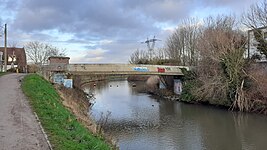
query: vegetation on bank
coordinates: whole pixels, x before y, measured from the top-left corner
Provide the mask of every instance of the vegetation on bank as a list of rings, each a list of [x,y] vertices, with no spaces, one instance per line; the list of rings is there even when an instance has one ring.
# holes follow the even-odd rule
[[[0,72],[0,76],[7,74],[6,72]]]
[[[262,2],[256,3],[249,8],[242,16],[242,20],[237,20],[235,16],[219,15],[217,17],[211,16],[202,20],[195,18],[189,18],[182,21],[181,22],[167,40],[164,48],[156,50],[153,57],[149,56],[149,51],[136,50],[131,56],[129,62],[136,64],[142,63],[192,66],[194,69],[189,72],[184,71],[183,91],[179,100],[192,103],[206,103],[214,105],[226,106],[232,110],[235,110],[267,114],[267,62],[260,62],[267,59],[267,45],[266,34],[260,29],[267,29],[267,0]],[[256,51],[252,51],[248,54],[247,52],[248,44],[252,45],[256,47]],[[244,24],[254,36],[248,37],[248,32],[243,30]],[[257,43],[252,43],[247,39],[252,39],[254,37]]]
[[[40,76],[36,74],[30,74],[32,75],[27,75],[24,79],[22,83],[22,89],[25,94],[28,98],[33,109],[38,115],[43,127],[48,135],[48,137],[54,149],[69,149],[67,150],[89,149],[100,150],[111,149],[102,139],[93,135],[82,125],[77,121],[75,116],[68,110],[62,105],[60,96],[59,95],[51,84]]]

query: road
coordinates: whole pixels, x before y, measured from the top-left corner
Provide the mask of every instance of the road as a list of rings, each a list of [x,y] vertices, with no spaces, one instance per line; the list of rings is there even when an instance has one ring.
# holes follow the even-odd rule
[[[25,76],[22,74],[8,74],[0,77],[0,150],[45,150],[49,149],[48,145],[36,119],[26,98],[22,92],[20,85],[20,80]]]

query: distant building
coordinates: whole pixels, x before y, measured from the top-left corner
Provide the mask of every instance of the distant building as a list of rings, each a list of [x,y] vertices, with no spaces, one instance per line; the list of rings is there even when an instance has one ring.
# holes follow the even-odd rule
[[[50,81],[52,81],[54,83],[60,84],[64,84],[65,87],[72,88],[72,79],[67,79],[66,72],[66,67],[69,63],[69,57],[52,56],[48,58],[48,65],[46,67],[46,72],[45,70],[46,75],[44,76],[48,76]]]
[[[71,58],[67,57],[53,56],[52,56],[48,58],[48,63],[49,65],[53,65],[56,64],[54,65],[59,64],[69,64],[69,59]]]
[[[259,51],[257,49],[258,42],[255,37],[254,35],[254,31],[256,31],[258,29],[262,31],[262,35],[265,40],[267,40],[267,26],[259,28],[256,29],[248,30],[248,45],[246,54],[248,58],[249,57],[250,58],[257,55],[260,56],[261,56],[262,59],[259,61],[267,61],[265,57],[266,56],[261,55]]]
[[[46,69],[47,69],[51,71],[56,71],[63,72],[65,71],[68,64],[69,64],[69,59],[71,58],[67,57],[56,56],[52,56],[48,58],[48,64],[46,65]]]
[[[17,67],[20,71],[21,72],[26,72],[27,66],[27,64],[25,50],[24,48],[8,47],[7,50],[7,59],[8,57],[7,65],[7,69],[9,69],[13,67]],[[5,58],[4,60],[5,52],[4,47],[0,47],[0,53],[2,54],[2,58],[0,58],[0,71],[3,67],[4,63]]]

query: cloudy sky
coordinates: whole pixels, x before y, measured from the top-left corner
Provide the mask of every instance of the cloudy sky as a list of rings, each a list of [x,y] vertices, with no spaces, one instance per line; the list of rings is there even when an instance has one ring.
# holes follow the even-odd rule
[[[163,40],[155,44],[157,48],[163,47],[165,39],[170,35],[179,22],[186,18],[193,17],[203,18],[211,15],[226,14],[235,14],[238,16],[252,4],[262,0],[0,0],[0,14],[1,24],[8,23],[8,33],[9,45],[15,43],[22,47],[26,42],[38,40],[39,41],[49,43],[60,48],[66,49],[67,54],[71,59],[71,63],[127,63],[131,53],[137,49],[146,49],[146,45],[139,43],[143,41],[148,37],[152,39],[155,34],[156,38]]]

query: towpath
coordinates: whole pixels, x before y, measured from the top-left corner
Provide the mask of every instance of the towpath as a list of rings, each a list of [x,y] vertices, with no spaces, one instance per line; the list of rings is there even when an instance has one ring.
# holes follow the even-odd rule
[[[45,150],[49,149],[48,145],[37,121],[26,98],[22,92],[20,85],[20,80],[25,76],[22,74],[8,74],[0,77],[0,150]]]

